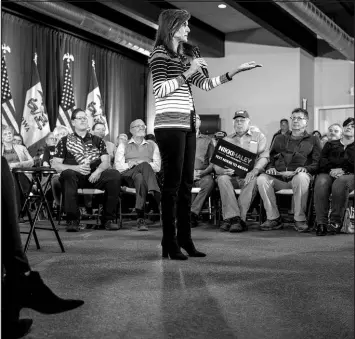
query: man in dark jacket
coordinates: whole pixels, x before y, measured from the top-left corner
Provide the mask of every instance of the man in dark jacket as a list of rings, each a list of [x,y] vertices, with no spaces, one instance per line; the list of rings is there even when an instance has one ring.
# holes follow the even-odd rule
[[[321,149],[319,139],[307,133],[306,129],[308,122],[308,112],[300,107],[292,111],[291,120],[291,124],[292,134],[277,135],[271,147],[270,154],[270,162],[267,167],[266,174],[262,174],[258,177],[257,182],[258,188],[266,210],[267,220],[261,226],[261,230],[269,230],[280,229],[283,227],[277,206],[275,192],[284,189],[288,189],[292,188],[293,192],[294,211],[295,229],[300,232],[305,232],[308,228],[306,217],[306,211],[309,187],[312,177],[318,170],[318,165]]]

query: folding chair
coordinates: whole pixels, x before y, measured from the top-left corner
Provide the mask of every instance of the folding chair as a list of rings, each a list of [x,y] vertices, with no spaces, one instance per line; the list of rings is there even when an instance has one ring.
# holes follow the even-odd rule
[[[129,216],[133,217],[137,215],[136,213],[131,212],[125,213],[127,212],[122,212],[122,202],[123,196],[124,194],[128,194],[136,196],[136,190],[137,189],[124,186],[122,186],[120,191],[119,204],[118,208],[119,210],[119,214],[118,212],[119,218],[119,229],[121,229],[123,225],[123,216]],[[162,227],[161,210],[160,205],[159,207],[159,213],[153,213],[148,215],[153,216],[159,216],[160,224]],[[146,212],[145,214],[145,218],[147,216]],[[118,222],[118,216],[117,218],[117,224]]]
[[[205,200],[204,206],[207,205],[207,208],[203,208],[200,213],[201,214],[206,214],[208,215],[208,219],[210,220],[214,219],[214,224],[216,224],[217,220],[216,209],[215,205],[213,202],[214,198],[213,200],[214,189],[211,195],[210,195],[206,201]],[[191,191],[192,197],[192,198],[197,196],[201,189],[200,187],[193,187]]]
[[[64,248],[57,229],[55,226],[49,205],[45,194],[51,181],[52,176],[57,173],[55,169],[44,167],[31,168],[14,168],[12,171],[20,188],[21,193],[25,199],[25,201],[21,209],[21,213],[25,211],[28,217],[30,225],[30,229],[29,232],[20,232],[23,233],[28,234],[24,249],[25,254],[27,252],[32,236],[34,237],[37,249],[40,249],[38,238],[35,230],[48,230],[54,232],[62,252],[65,252]],[[42,205],[45,209],[52,227],[50,228],[36,226]],[[19,174],[30,174],[32,177],[32,182],[28,191],[24,192],[20,182]],[[29,209],[29,203],[36,198],[37,206],[34,218],[32,219]],[[34,194],[31,192],[34,183],[37,187],[39,194]],[[45,174],[47,179],[41,186],[41,178]]]
[[[80,195],[94,195],[92,196],[102,195],[106,192],[105,191],[93,188],[80,188],[77,190],[77,194]],[[104,206],[100,203],[99,202],[98,208],[98,212],[96,215],[96,225],[98,226],[100,223],[100,218],[103,207]],[[62,203],[62,199],[63,195],[61,195],[59,212],[58,221],[58,225],[60,225],[61,218],[63,206]]]
[[[314,181],[313,179],[310,183],[310,184],[307,202],[307,208],[306,212],[307,222],[310,230],[312,229],[313,217],[314,219],[313,212],[313,193]],[[291,189],[281,189],[283,190],[276,191],[275,194],[277,199],[285,196],[292,197],[293,195],[293,190]],[[266,220],[265,216],[266,216],[262,198],[261,200],[260,198],[260,223],[261,223]]]
[[[249,211],[255,206],[254,200],[258,198],[257,195],[252,202],[249,210],[247,213],[247,217],[254,217],[258,218],[259,223],[261,223],[261,212],[260,202],[259,205],[259,209],[258,214],[254,214]],[[216,211],[217,217],[217,225],[219,228],[222,218],[222,212],[221,199],[219,196],[217,203],[217,213]],[[238,198],[241,193],[241,189],[234,189],[235,194],[237,198],[238,200]]]

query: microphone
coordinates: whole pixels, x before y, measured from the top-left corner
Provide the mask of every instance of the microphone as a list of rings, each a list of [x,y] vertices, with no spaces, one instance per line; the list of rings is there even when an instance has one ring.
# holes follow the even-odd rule
[[[199,48],[196,46],[195,45],[192,49],[193,54],[195,58],[201,58],[201,56]],[[209,78],[209,74],[208,70],[206,66],[201,66],[201,69],[204,75],[208,78]]]

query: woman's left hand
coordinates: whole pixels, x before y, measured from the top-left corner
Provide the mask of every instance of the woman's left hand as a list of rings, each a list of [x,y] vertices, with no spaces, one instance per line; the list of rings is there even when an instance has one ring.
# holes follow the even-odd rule
[[[239,66],[237,70],[239,71],[237,72],[241,72],[250,70],[258,67],[262,67],[262,65],[260,64],[256,64],[255,61],[251,61],[251,62],[244,63]]]

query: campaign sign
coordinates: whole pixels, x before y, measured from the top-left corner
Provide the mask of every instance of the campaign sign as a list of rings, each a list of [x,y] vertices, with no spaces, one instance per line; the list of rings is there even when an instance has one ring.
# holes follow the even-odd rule
[[[217,144],[213,155],[210,162],[223,168],[227,168],[234,169],[237,176],[244,178],[248,172],[249,172],[254,168],[255,160],[257,155],[251,152],[233,144],[225,140],[220,139]]]

